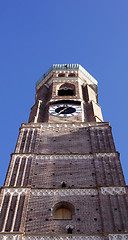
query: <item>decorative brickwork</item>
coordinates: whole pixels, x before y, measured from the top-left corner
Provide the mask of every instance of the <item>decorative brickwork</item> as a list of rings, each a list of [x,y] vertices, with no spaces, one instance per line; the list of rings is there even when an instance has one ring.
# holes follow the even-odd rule
[[[28,190],[24,188],[5,188],[4,187],[3,192],[4,195],[8,193],[11,195],[17,195],[18,193],[18,195],[22,194],[26,194]]]
[[[101,240],[105,239],[103,237],[93,236],[72,236],[68,237],[64,236],[58,237],[60,236],[43,236],[45,237],[37,236],[31,236],[27,237],[24,237],[23,240],[78,240],[76,239],[81,240]]]
[[[26,196],[28,191],[27,189],[19,188],[6,188],[2,190],[3,196],[1,204],[0,223],[0,231],[11,232],[18,232],[20,227],[20,224],[22,216],[25,200],[25,196]]]
[[[123,187],[103,187],[105,188],[101,188],[101,193],[105,195],[110,195],[108,194],[113,195],[121,195],[126,194],[126,189]]]
[[[32,195],[37,196],[71,196],[75,195],[73,196],[82,195],[94,195],[98,194],[97,190],[91,189],[66,189],[64,190],[34,190],[32,191]]]
[[[6,234],[8,235],[2,234],[4,235],[0,235],[0,240],[20,240],[21,239],[20,236],[16,235]]]
[[[16,146],[15,151],[11,156],[9,167],[4,185],[1,190],[0,199],[0,240],[128,240],[128,193],[123,174],[118,153],[115,148],[111,128],[108,122],[103,122],[102,112],[97,100],[97,81],[78,64],[55,64],[41,78],[37,83],[36,89],[35,103],[31,110],[28,124],[24,122],[21,126]]]
[[[109,240],[127,240],[128,238],[128,234],[113,234],[109,235]]]

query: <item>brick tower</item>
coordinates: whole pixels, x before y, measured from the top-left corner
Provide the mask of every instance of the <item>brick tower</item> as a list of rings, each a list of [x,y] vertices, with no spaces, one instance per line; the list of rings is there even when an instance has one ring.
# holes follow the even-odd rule
[[[97,82],[87,71],[77,64],[55,64],[40,78],[36,85],[35,105],[32,107],[28,123],[22,124],[20,130],[15,152],[11,155],[11,159],[4,186],[1,188],[0,203],[0,240],[119,240],[123,240],[128,239],[128,191],[124,179],[119,158],[119,153],[116,151],[109,123],[103,121],[101,109],[97,102]]]

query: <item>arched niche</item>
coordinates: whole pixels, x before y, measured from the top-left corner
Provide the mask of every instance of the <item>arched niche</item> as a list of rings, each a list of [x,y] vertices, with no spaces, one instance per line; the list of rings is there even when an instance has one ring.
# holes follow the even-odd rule
[[[61,202],[57,203],[54,207],[54,219],[57,220],[72,220],[72,216],[74,212],[74,207],[71,203],[65,202]]]
[[[69,209],[65,207],[62,207],[58,209],[54,212],[54,219],[55,219],[58,220],[56,219],[61,220],[71,220],[72,218],[72,211]]]
[[[75,86],[73,84],[67,83],[65,83],[61,85],[58,91],[58,96],[71,96],[75,95]]]
[[[75,73],[70,73],[69,72],[68,77],[75,77],[76,76]]]

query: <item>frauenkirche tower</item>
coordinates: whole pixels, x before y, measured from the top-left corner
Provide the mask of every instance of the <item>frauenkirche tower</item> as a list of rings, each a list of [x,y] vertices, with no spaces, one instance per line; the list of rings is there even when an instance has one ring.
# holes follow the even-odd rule
[[[54,64],[39,80],[36,85],[35,105],[32,107],[29,118],[29,122],[21,125],[19,135],[14,153],[11,156],[11,160],[4,185],[1,189],[0,202],[0,240],[124,240],[128,239],[128,190],[126,186],[119,158],[119,153],[116,151],[109,123],[103,121],[101,109],[97,102],[98,97],[97,92],[97,81],[84,69],[78,64]]]

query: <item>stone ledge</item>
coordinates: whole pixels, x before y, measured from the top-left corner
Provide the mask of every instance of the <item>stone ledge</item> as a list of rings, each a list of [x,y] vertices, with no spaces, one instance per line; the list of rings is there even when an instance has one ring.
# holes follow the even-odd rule
[[[65,123],[64,122],[60,123],[22,123],[21,128],[21,129],[28,128],[26,129],[35,128],[54,128],[55,126],[55,128],[74,127],[72,128],[76,127],[74,128],[81,127],[106,127],[104,126],[108,127],[109,126],[109,122],[77,122],[67,123],[69,122]]]
[[[27,194],[27,193],[29,190],[31,194],[35,196],[65,196],[80,195],[84,195],[82,196],[89,195],[97,195],[99,191],[102,195],[122,195],[126,194],[126,192],[127,186],[124,187],[107,187],[89,188],[76,188],[70,189],[66,188],[66,189],[57,188],[53,189],[41,188],[37,188],[25,187],[27,188],[21,187],[20,188],[14,187],[3,187],[1,188],[4,195],[8,193],[9,194],[13,195]]]

